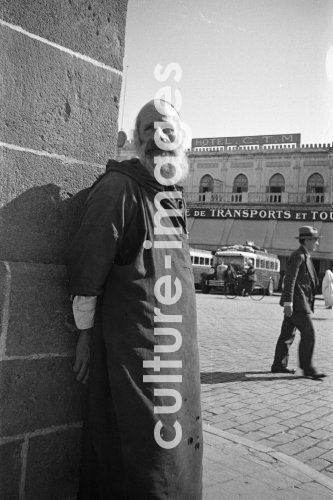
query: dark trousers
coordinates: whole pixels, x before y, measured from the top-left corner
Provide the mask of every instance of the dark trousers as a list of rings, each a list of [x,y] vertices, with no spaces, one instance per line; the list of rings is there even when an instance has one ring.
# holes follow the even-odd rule
[[[276,345],[273,367],[287,367],[289,358],[289,349],[294,340],[296,332],[296,328],[300,331],[299,356],[299,364],[301,369],[305,372],[310,372],[313,370],[312,363],[312,358],[315,341],[315,335],[314,326],[310,315],[303,312],[294,312],[291,317],[284,317],[281,329],[281,332]]]

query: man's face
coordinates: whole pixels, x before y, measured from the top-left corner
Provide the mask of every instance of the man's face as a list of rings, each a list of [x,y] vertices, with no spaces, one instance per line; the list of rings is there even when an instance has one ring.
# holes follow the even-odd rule
[[[308,251],[316,251],[319,246],[319,238],[307,238],[308,239],[305,239],[304,243],[305,249],[306,247]]]
[[[152,103],[145,106],[141,112],[139,118],[139,126],[138,131],[140,147],[138,152],[143,165],[153,174],[154,168],[158,158],[162,159],[165,164],[161,170],[163,175],[167,178],[173,176],[176,168],[180,168],[183,173],[182,178],[185,178],[188,170],[187,159],[185,154],[183,142],[184,136],[179,116],[175,109],[167,103],[163,103],[163,109],[157,110]]]

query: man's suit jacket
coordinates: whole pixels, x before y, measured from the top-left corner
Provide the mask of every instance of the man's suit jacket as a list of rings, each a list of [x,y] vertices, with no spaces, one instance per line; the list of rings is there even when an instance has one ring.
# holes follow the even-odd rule
[[[314,311],[314,305],[315,293],[319,283],[311,259],[310,255],[302,245],[297,250],[292,253],[287,262],[287,268],[284,280],[284,288],[281,297],[280,304],[283,305],[287,302],[293,303],[293,310],[296,312],[303,312],[309,314]]]

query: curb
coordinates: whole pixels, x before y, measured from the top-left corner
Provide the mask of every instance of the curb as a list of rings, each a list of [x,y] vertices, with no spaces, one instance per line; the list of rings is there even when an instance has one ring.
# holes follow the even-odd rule
[[[203,430],[209,434],[226,439],[234,443],[239,444],[247,448],[255,450],[267,454],[276,460],[284,463],[293,467],[309,477],[311,479],[332,491],[333,491],[333,480],[316,470],[294,458],[276,451],[272,448],[231,433],[226,431],[223,431],[215,427],[205,423],[203,423]]]

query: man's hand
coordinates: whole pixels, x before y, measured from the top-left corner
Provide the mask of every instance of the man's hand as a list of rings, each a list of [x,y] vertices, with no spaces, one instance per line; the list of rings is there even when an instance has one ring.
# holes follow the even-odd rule
[[[284,315],[287,317],[291,317],[293,312],[293,310],[292,305],[285,305],[284,308]]]
[[[80,332],[77,344],[76,349],[75,363],[73,369],[77,374],[76,380],[86,385],[88,379],[89,373],[90,345],[90,338],[92,329],[87,329],[85,330],[80,330]]]

